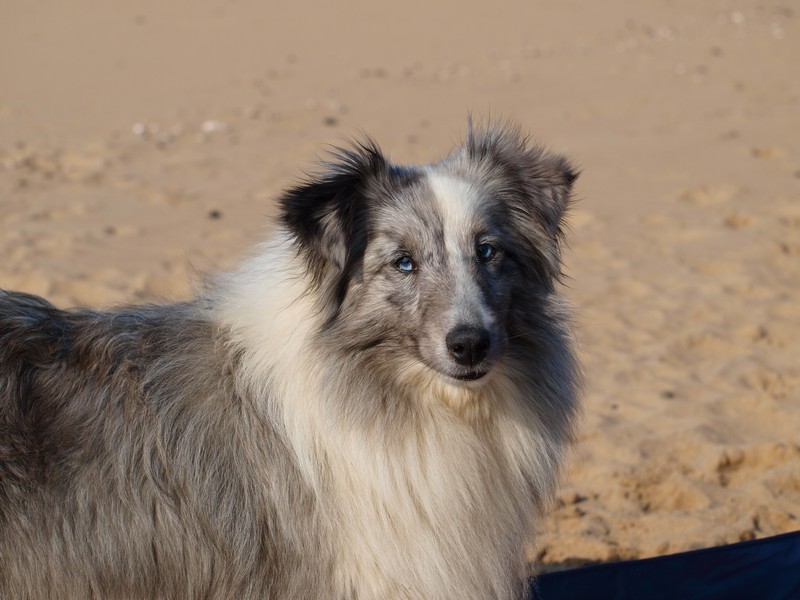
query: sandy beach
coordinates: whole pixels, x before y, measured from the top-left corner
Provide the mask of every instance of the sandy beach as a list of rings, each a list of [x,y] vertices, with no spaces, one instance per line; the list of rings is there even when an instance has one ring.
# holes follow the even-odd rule
[[[564,292],[576,309],[576,330],[586,374],[585,412],[578,441],[550,518],[528,551],[545,568],[658,555],[800,530],[800,53],[800,9],[791,3],[658,1],[420,2],[265,3],[254,0],[146,0],[130,6],[81,0],[48,1],[0,6],[0,287],[44,295],[61,307],[187,298],[202,275],[233,266],[268,233],[277,195],[309,171],[330,147],[368,132],[395,162],[422,163],[440,158],[463,136],[470,111],[478,120],[508,117],[549,147],[571,156],[581,169],[569,237]]]

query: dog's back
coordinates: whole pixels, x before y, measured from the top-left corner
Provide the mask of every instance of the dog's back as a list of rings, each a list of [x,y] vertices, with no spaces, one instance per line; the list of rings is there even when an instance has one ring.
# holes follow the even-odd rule
[[[300,551],[280,542],[267,525],[275,522],[251,477],[269,465],[283,474],[273,488],[272,506],[303,502],[304,496],[285,447],[273,436],[268,423],[252,419],[249,405],[236,391],[232,373],[236,360],[197,304],[154,306],[109,313],[60,311],[39,297],[0,290],[0,598],[43,598],[136,597],[197,598],[279,597],[310,569],[298,569]]]

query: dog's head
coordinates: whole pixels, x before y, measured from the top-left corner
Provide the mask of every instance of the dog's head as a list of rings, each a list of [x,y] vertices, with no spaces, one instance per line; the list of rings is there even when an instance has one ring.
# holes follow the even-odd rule
[[[379,357],[374,366],[423,365],[455,384],[482,381],[517,344],[535,343],[537,316],[560,275],[560,245],[562,220],[570,200],[571,187],[577,175],[567,160],[530,145],[515,129],[503,127],[470,132],[465,143],[440,163],[416,167],[393,166],[372,142],[338,152],[323,174],[288,191],[281,200],[282,224],[290,232],[311,275],[325,323],[321,335],[350,356]]]

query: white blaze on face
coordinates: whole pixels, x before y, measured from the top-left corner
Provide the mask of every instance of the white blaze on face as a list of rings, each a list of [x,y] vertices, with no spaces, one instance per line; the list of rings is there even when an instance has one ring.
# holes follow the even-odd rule
[[[464,253],[466,243],[471,244],[479,200],[479,193],[472,184],[460,178],[432,172],[428,174],[428,181],[443,220],[446,250],[449,256],[454,257]]]
[[[454,305],[450,317],[452,327],[462,323],[479,323],[485,326],[490,323],[491,317],[483,303],[483,299],[478,286],[473,279],[474,271],[472,264],[475,260],[476,247],[479,222],[478,211],[480,200],[479,190],[469,182],[461,178],[429,171],[428,181],[443,222],[444,232],[445,253],[454,288],[451,292],[454,298]]]

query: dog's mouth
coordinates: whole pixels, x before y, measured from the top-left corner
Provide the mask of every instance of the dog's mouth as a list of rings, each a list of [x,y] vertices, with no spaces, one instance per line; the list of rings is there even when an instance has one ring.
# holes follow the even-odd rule
[[[423,360],[422,363],[440,376],[454,384],[461,384],[466,385],[475,384],[479,385],[490,378],[490,374],[494,371],[492,363],[485,362],[479,365],[475,365],[460,369],[450,366],[434,365]]]
[[[455,375],[454,378],[461,381],[466,381],[466,382],[478,380],[482,378],[486,375],[488,371],[471,371],[464,374]]]

